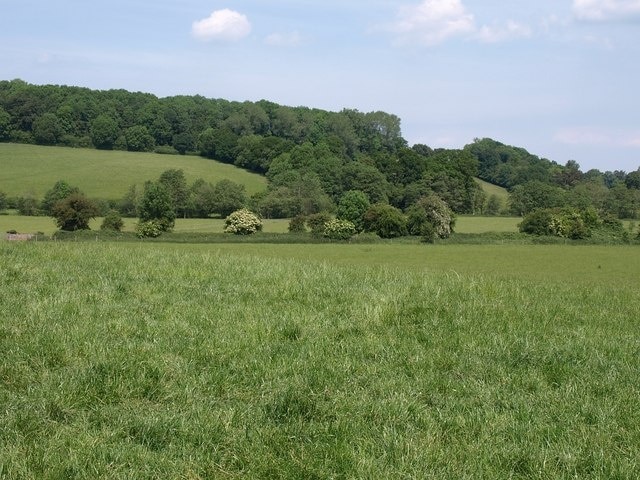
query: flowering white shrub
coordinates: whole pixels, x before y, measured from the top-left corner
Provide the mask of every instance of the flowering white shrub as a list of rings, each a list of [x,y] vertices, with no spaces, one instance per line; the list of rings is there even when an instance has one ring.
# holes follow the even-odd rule
[[[262,221],[256,214],[246,209],[241,209],[230,214],[225,220],[225,227],[224,231],[227,233],[232,233],[238,235],[249,235],[262,230]]]
[[[356,232],[356,227],[351,221],[339,219],[333,219],[328,221],[325,225],[324,231],[323,235],[328,238],[335,240],[346,240],[352,237]]]
[[[151,238],[155,238],[161,235],[165,230],[161,224],[157,221],[153,220],[147,221],[139,221],[136,225],[135,229],[137,237],[142,238],[148,237]]]

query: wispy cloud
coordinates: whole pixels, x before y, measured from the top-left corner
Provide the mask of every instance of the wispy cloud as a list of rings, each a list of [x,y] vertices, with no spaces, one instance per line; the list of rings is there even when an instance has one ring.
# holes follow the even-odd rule
[[[573,0],[573,11],[575,16],[580,20],[600,22],[635,19],[640,19],[640,0]]]
[[[265,39],[265,44],[276,47],[292,47],[299,46],[302,42],[302,38],[299,32],[295,31],[290,33],[275,33],[268,35]]]
[[[532,30],[529,26],[515,22],[516,21],[509,20],[505,26],[484,26],[479,29],[477,33],[478,38],[484,42],[493,43],[504,41],[515,38],[526,38],[532,36]]]
[[[427,46],[436,45],[450,38],[469,35],[475,31],[475,23],[473,15],[468,12],[460,0],[425,0],[417,5],[404,6],[400,8],[397,21],[391,26],[391,30],[398,35],[398,43],[412,43],[416,41]]]
[[[395,44],[404,45],[416,44],[429,47],[437,45],[454,38],[464,38],[489,43],[494,43],[517,38],[529,37],[532,33],[532,28],[509,19],[504,25],[499,24],[478,26],[474,15],[465,6],[461,0],[423,0],[418,4],[400,6],[396,21],[385,29],[396,36]]]
[[[216,10],[207,18],[197,21],[192,24],[192,35],[199,40],[207,41],[211,40],[232,41],[237,41],[242,39],[249,35],[252,27],[248,19],[244,14],[228,9]]]
[[[554,136],[554,141],[564,144],[575,146],[593,146],[616,147],[636,147],[640,148],[640,130],[633,131],[629,130],[615,130],[610,128],[587,126],[589,127],[582,126],[578,127],[569,127],[563,128],[557,131]]]

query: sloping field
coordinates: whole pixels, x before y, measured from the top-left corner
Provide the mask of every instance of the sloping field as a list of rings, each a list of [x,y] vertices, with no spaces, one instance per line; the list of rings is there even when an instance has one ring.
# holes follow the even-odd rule
[[[152,153],[139,153],[116,151],[107,151],[0,143],[0,190],[11,196],[33,195],[37,198],[42,198],[47,190],[51,188],[56,181],[63,180],[79,188],[90,197],[106,199],[121,199],[132,184],[142,185],[145,181],[157,179],[164,170],[171,169],[182,169],[189,183],[198,178],[214,183],[222,179],[228,179],[244,185],[249,196],[266,188],[266,179],[259,175],[251,173],[230,165],[194,156],[163,155]]]
[[[495,195],[502,200],[503,204],[506,204],[509,195],[507,190],[504,188],[487,182],[478,178],[475,178],[475,181],[480,185],[487,196]]]

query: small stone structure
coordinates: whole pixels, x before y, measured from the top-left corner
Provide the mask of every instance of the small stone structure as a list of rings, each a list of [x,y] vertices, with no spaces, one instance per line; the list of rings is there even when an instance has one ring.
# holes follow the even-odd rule
[[[33,234],[24,234],[14,233],[16,234],[11,233],[7,233],[7,240],[10,241],[25,241],[33,239],[36,236]]]

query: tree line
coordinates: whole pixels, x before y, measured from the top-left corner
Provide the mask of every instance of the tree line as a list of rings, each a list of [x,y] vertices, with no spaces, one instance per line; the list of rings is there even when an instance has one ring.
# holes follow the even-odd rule
[[[509,214],[526,215],[531,209],[570,206],[583,208],[589,206],[621,217],[636,218],[640,212],[640,172],[581,172],[577,163],[572,161],[562,165],[490,139],[479,139],[461,149],[434,149],[422,144],[410,146],[402,136],[400,120],[396,115],[378,111],[365,113],[350,109],[334,112],[304,107],[283,106],[266,100],[239,102],[195,96],[178,96],[159,98],[151,94],[121,90],[97,91],[79,87],[48,85],[32,85],[20,80],[0,81],[0,141],[135,151],[154,151],[167,154],[197,154],[265,175],[269,180],[268,190],[251,199],[253,208],[264,217],[291,217],[335,210],[344,194],[350,191],[364,192],[372,204],[388,204],[405,212],[426,196],[438,196],[457,214]],[[497,197],[487,197],[475,181],[475,176],[510,190],[510,202],[505,204]],[[204,215],[204,209],[185,207],[179,214],[190,216]],[[200,184],[195,189],[207,190],[208,186]]]

